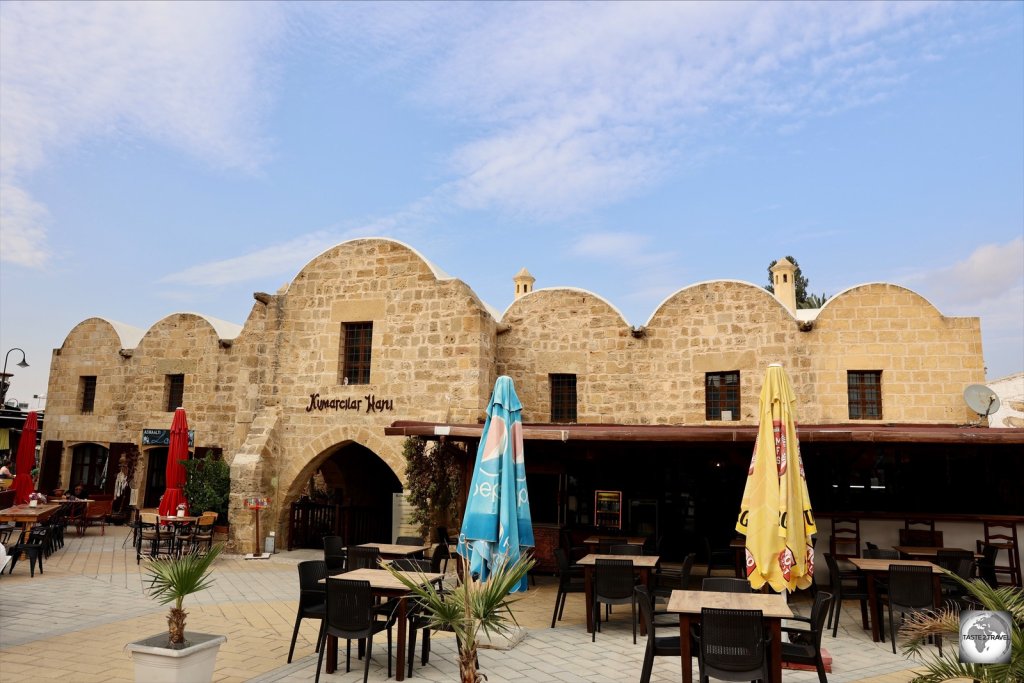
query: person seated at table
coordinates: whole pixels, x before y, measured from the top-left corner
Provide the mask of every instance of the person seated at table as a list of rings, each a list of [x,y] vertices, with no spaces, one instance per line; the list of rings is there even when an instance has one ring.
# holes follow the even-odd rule
[[[8,466],[9,462],[4,460],[0,465],[0,478],[12,478],[14,476]]]
[[[88,495],[87,488],[85,484],[80,482],[73,488],[72,492],[69,497],[81,499],[87,499]]]

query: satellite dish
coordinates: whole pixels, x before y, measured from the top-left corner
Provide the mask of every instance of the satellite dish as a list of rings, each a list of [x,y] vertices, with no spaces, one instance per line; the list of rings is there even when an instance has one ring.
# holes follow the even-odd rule
[[[971,384],[963,392],[964,399],[968,406],[982,418],[987,418],[989,415],[998,411],[1000,407],[1000,402],[998,397],[992,389],[984,385],[978,384]]]

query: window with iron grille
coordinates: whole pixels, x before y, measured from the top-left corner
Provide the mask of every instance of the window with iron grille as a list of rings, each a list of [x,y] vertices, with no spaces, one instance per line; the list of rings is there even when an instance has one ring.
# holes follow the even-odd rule
[[[369,384],[370,378],[373,322],[368,322],[342,323],[343,333],[342,358],[340,384]]]
[[[577,376],[573,374],[551,374],[549,378],[551,391],[551,422],[577,422]]]
[[[96,376],[80,376],[80,390],[81,402],[80,400],[81,414],[92,413],[94,409],[96,386]]]
[[[740,420],[740,371],[729,371],[727,372],[705,373],[705,390],[706,420]]]
[[[849,419],[882,419],[881,371],[848,371],[848,391]]]
[[[184,374],[174,374],[172,375],[166,375],[166,412],[173,412],[183,404],[184,384]]]

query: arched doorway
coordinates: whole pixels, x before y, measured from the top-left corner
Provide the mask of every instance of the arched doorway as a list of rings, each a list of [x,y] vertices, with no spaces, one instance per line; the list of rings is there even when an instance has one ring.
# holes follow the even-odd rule
[[[347,546],[371,542],[390,543],[392,539],[392,511],[394,494],[403,492],[402,484],[390,467],[373,451],[358,443],[350,442],[328,450],[323,456],[320,464],[307,481],[298,485],[304,487],[299,499],[292,507],[292,547],[322,548],[322,537],[326,535],[340,535]]]

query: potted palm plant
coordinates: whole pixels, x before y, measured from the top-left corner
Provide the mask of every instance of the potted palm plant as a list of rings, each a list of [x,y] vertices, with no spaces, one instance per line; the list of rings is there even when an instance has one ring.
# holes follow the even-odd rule
[[[508,592],[522,580],[535,563],[531,556],[525,555],[514,562],[496,565],[485,582],[473,578],[467,567],[463,566],[460,575],[466,578],[451,591],[442,591],[431,584],[422,584],[388,565],[387,569],[413,592],[422,613],[429,619],[431,628],[454,632],[457,642],[461,683],[479,683],[487,678],[476,669],[477,653],[482,632],[486,637],[508,634],[517,623],[510,605],[517,599]],[[459,555],[460,564],[467,561]]]
[[[187,613],[183,607],[184,597],[203,590],[212,584],[211,565],[224,547],[218,543],[205,554],[189,554],[178,557],[150,559],[146,567],[149,584],[148,593],[161,604],[173,604],[167,617],[168,631],[125,645],[135,664],[136,683],[188,683],[212,680],[217,652],[221,644],[226,641],[226,636],[185,631]]]

